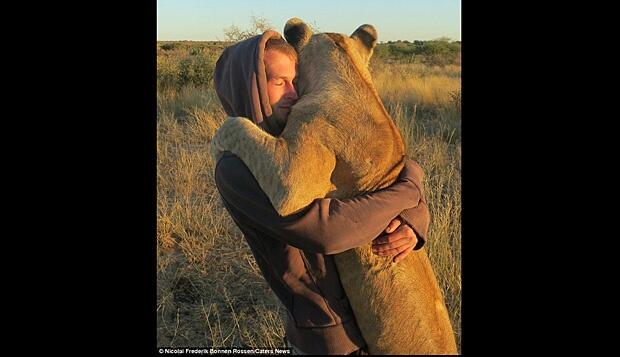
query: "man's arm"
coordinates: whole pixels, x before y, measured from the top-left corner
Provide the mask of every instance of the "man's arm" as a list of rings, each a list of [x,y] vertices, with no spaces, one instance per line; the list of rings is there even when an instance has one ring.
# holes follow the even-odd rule
[[[410,160],[410,173],[407,175],[417,187],[420,193],[420,202],[414,207],[403,210],[400,215],[400,218],[413,229],[418,239],[417,245],[412,250],[417,250],[423,247],[427,239],[427,235],[430,224],[430,214],[422,182],[424,177],[424,173],[421,167],[416,163]]]
[[[219,191],[228,209],[237,211],[246,217],[250,217],[253,224],[262,230],[287,243],[305,251],[326,254],[336,254],[369,243],[383,232],[389,222],[396,217],[406,208],[416,208],[422,201],[421,180],[420,176],[421,168],[409,159],[399,178],[394,184],[382,190],[352,198],[342,200],[325,198],[316,200],[308,207],[301,212],[285,217],[279,215],[245,164],[238,157],[226,152],[216,165],[215,180]]]

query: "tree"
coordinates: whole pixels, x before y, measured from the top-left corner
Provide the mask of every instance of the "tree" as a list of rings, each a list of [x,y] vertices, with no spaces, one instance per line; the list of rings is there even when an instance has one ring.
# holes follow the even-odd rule
[[[311,29],[312,33],[316,34],[321,32],[319,27],[316,23],[316,21],[311,21],[313,22],[308,22],[306,23],[309,27]]]
[[[249,29],[243,30],[236,25],[232,25],[224,29],[223,31],[227,41],[236,42],[261,34],[265,31],[269,29],[273,29],[273,25],[266,19],[262,17],[251,16],[251,24]]]
[[[250,25],[248,29],[243,30],[234,24],[228,27],[223,29],[223,31],[227,41],[236,42],[261,34],[267,30],[275,28],[270,21],[262,17],[251,16]],[[305,23],[309,26],[313,33],[319,33],[321,28],[313,21]]]

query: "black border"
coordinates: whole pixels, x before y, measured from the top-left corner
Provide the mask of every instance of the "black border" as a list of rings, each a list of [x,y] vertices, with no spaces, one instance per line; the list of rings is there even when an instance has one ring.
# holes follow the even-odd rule
[[[48,70],[54,74],[53,89],[44,94],[54,96],[46,118],[54,123],[54,144],[63,152],[57,156],[43,150],[42,155],[54,160],[47,172],[56,179],[45,188],[60,195],[49,213],[55,217],[44,230],[64,243],[58,255],[53,253],[53,260],[63,268],[52,280],[64,280],[66,284],[54,284],[45,295],[60,296],[44,306],[55,315],[39,332],[57,334],[51,342],[63,350],[81,349],[89,353],[120,354],[156,354],[156,129],[156,0],[144,3],[98,4],[104,7],[91,8],[83,7],[67,15],[71,20],[54,18],[54,23],[66,30],[62,37],[55,38],[44,52],[57,60]],[[59,116],[50,117],[50,110],[58,109]],[[67,165],[54,164],[58,156]]]

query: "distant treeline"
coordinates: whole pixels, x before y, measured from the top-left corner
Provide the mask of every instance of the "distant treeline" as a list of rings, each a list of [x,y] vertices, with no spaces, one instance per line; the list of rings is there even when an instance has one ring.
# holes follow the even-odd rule
[[[171,51],[184,49],[189,50],[201,51],[205,49],[214,50],[223,49],[231,44],[230,42],[222,41],[157,41],[158,50],[160,49],[164,51]]]
[[[390,41],[378,44],[375,50],[375,56],[379,58],[393,60],[412,62],[421,62],[433,66],[433,65],[442,66],[450,64],[460,64],[461,46],[461,41],[450,41],[447,39],[437,39],[439,40],[419,41]]]
[[[208,84],[212,79],[216,60],[224,49],[234,43],[229,41],[157,41],[157,72],[158,84],[165,87],[172,86],[179,87],[187,84],[200,85]],[[451,64],[460,65],[461,49],[461,42],[444,39],[427,41],[389,41],[385,43],[379,43],[375,49],[373,57],[375,61],[417,63],[421,63],[431,66],[443,66]]]

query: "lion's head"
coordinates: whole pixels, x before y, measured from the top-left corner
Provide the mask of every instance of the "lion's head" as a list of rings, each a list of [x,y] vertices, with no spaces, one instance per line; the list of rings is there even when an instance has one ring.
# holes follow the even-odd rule
[[[370,59],[377,42],[377,31],[372,25],[366,24],[359,27],[349,36],[336,33],[324,33],[314,34],[307,24],[297,18],[291,18],[285,25],[284,34],[285,38],[296,50],[299,57],[298,90],[300,96],[310,93],[333,89],[333,86],[343,81],[351,88],[351,84],[358,89],[360,79],[366,82],[367,86],[374,91],[368,67]]]

